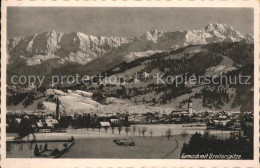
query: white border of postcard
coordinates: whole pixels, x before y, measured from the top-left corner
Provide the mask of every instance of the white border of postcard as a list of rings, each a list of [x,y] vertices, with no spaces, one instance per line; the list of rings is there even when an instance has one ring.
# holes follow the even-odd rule
[[[213,1],[209,0],[195,1],[180,0],[172,1],[168,0],[164,1],[156,1],[158,0],[150,1],[133,1],[118,1],[114,0],[102,1],[66,0],[9,0],[3,0],[1,4],[1,10],[2,14],[1,21],[1,33],[2,37],[1,42],[1,53],[2,57],[1,62],[1,74],[2,78],[1,87],[1,131],[1,166],[5,168],[16,168],[14,167],[25,168],[34,167],[41,168],[56,168],[61,167],[63,168],[72,167],[76,168],[81,167],[138,167],[168,167],[172,168],[183,167],[254,167],[259,167],[259,8],[260,0],[236,0],[238,1],[230,0],[226,0],[222,1],[218,0]],[[254,53],[254,68],[254,112],[254,160],[198,160],[162,159],[22,159],[6,158],[6,144],[5,142],[6,138],[5,134],[6,130],[5,126],[6,120],[6,101],[5,97],[6,93],[6,29],[6,12],[8,6],[29,6],[34,7],[38,6],[76,7],[223,7],[227,8],[232,7],[245,7],[254,8],[254,44],[255,48]]]

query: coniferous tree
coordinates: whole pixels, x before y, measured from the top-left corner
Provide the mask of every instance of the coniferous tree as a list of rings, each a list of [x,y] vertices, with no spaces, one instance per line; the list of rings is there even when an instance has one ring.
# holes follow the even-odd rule
[[[40,154],[39,149],[37,144],[36,143],[34,150],[34,156],[36,156],[36,157],[40,156]]]

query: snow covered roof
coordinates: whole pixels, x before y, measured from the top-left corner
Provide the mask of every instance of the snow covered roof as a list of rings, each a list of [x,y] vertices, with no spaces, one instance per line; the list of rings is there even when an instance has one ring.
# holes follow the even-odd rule
[[[110,119],[111,122],[115,122],[119,121],[119,119]]]
[[[100,122],[100,124],[102,127],[106,126],[110,126],[110,123],[108,122]]]
[[[43,127],[43,123],[41,122],[37,122],[37,126],[39,127]]]
[[[16,120],[18,124],[22,121],[21,120],[20,118],[15,118],[15,120]]]
[[[231,120],[212,120],[216,123],[226,123],[230,121]]]
[[[56,119],[52,119],[48,118],[49,119],[45,119],[45,123],[46,122],[48,126],[54,124],[58,124],[58,121]]]

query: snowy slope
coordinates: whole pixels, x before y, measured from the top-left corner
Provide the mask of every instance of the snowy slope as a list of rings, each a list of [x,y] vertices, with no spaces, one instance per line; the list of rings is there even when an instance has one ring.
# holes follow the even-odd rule
[[[60,108],[61,112],[65,112],[70,113],[74,112],[81,113],[88,112],[97,108],[98,105],[101,106],[98,102],[95,101],[91,98],[92,94],[92,93],[79,90],[72,91],[68,91],[68,93],[65,93],[59,90],[53,89],[49,89],[46,91],[46,95],[52,94],[59,95],[60,104]],[[43,103],[46,108],[46,110],[52,113],[55,112],[56,108],[56,104],[57,103],[44,101]]]

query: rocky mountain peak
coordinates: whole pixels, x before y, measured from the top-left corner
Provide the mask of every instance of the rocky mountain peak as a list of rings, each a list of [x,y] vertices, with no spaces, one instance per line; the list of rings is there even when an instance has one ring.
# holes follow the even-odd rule
[[[67,33],[57,32],[53,30],[29,36],[10,39],[7,43],[10,61],[9,63],[25,61],[27,66],[32,66],[44,63],[55,59],[57,64],[61,65],[65,64],[74,63],[84,65],[95,59],[112,55],[110,61],[112,61],[116,57],[124,57],[127,53],[132,52],[160,51],[164,50],[173,49],[189,45],[195,45],[212,43],[223,42],[234,42],[246,39],[249,41],[253,41],[252,35],[243,34],[231,27],[224,24],[209,24],[203,28],[198,30],[178,31],[173,32],[156,30],[158,29],[151,30],[140,36],[127,38],[117,37],[98,37],[78,32]],[[114,53],[109,54],[112,50]],[[125,46],[121,47],[122,43]]]
[[[225,24],[220,24],[214,23],[216,24],[210,24],[206,26],[205,27],[204,29],[206,33],[208,33],[213,34],[222,38],[224,37],[225,38],[232,38],[236,41],[241,41],[241,40],[246,38],[249,37],[249,38],[251,37],[247,35],[240,32],[236,30],[231,26],[229,26]]]

